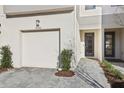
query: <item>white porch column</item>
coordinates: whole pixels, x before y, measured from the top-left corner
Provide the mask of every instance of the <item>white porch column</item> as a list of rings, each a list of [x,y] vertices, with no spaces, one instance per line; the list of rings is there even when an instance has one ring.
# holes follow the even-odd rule
[[[103,20],[102,11],[102,7],[101,10],[101,14],[100,19],[100,23],[99,27],[100,27],[99,40],[99,52],[98,50],[99,54],[99,60],[102,61],[104,60],[104,33]]]
[[[98,48],[98,58],[101,62],[104,58],[104,29],[102,28],[100,28],[99,33],[99,40],[98,41],[100,42],[97,43],[99,47]]]
[[[3,5],[0,5],[0,33],[1,31],[0,36],[0,48],[3,44],[3,40],[4,42],[3,37],[3,33],[5,29],[6,20],[5,22],[6,18],[6,16],[4,12]]]

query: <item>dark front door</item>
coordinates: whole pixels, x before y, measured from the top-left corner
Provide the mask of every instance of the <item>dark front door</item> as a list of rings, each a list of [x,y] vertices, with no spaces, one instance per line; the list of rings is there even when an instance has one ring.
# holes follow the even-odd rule
[[[105,54],[104,52],[105,56],[106,57],[114,57],[115,55],[115,32],[105,32],[105,44],[104,49],[105,47]]]
[[[85,33],[85,56],[94,56],[94,33]]]

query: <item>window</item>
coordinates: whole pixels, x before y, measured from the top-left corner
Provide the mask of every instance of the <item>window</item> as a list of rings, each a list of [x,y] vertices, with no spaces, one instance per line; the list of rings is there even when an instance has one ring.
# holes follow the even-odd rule
[[[85,11],[86,10],[96,9],[96,5],[86,5],[85,7]]]

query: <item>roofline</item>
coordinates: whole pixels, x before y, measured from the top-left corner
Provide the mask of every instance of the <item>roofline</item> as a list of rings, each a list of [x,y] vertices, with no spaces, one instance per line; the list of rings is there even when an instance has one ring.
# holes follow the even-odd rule
[[[66,7],[62,8],[51,9],[41,10],[30,11],[16,12],[12,12],[8,13],[10,12],[6,13],[6,17],[8,18],[12,18],[23,17],[38,16],[43,15],[49,15],[58,14],[69,13],[73,11],[74,11],[74,7]]]

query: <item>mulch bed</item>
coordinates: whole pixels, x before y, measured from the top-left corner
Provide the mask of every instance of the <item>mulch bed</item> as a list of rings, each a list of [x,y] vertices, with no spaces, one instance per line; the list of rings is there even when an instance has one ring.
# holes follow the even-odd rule
[[[75,75],[76,74],[72,71],[70,70],[68,71],[59,71],[55,73],[56,76],[65,77],[71,77]]]
[[[108,80],[108,81],[110,84],[112,88],[124,88],[124,80],[118,79],[111,73],[110,72],[106,70],[106,67],[100,64],[100,65],[104,71],[105,75]]]
[[[115,82],[114,80],[112,84],[111,82],[111,87],[114,88],[124,88],[124,80],[116,80]]]
[[[9,70],[6,68],[0,68],[0,73],[7,71]]]
[[[0,73],[7,71],[11,69],[14,69],[12,68],[0,68]]]

